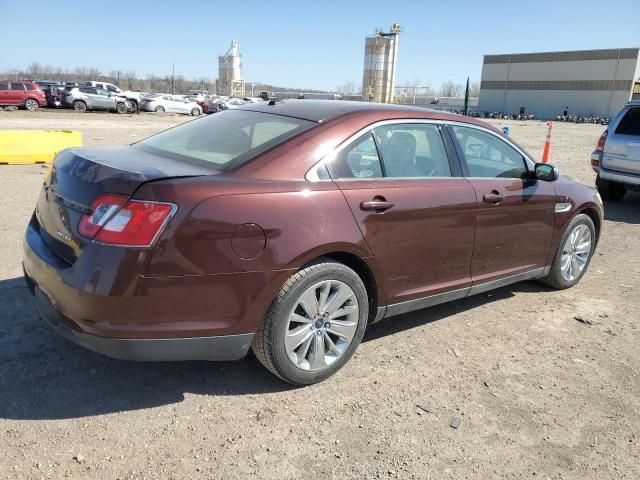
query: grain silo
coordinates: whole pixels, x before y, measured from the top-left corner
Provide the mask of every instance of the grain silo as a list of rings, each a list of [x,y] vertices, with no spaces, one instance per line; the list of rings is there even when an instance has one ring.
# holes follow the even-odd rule
[[[363,78],[362,101],[388,103],[393,102],[394,96],[395,81],[397,58],[398,40],[401,29],[400,25],[396,21],[392,25],[390,32],[386,33],[381,31],[377,31],[374,37],[367,37],[365,43],[365,54]]]
[[[245,93],[244,82],[242,78],[242,69],[241,56],[239,53],[239,42],[233,39],[230,49],[223,55],[219,55],[218,60],[219,71],[216,86],[217,93],[220,95],[236,97],[243,97]]]

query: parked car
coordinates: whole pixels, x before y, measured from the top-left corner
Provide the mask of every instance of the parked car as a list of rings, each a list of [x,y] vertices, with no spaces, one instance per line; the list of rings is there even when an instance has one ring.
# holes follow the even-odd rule
[[[338,371],[351,358],[368,325],[385,318],[525,280],[538,279],[557,289],[573,287],[584,276],[596,246],[603,219],[603,205],[595,188],[561,176],[553,165],[536,163],[522,147],[493,127],[477,119],[417,108],[356,102],[294,101],[250,105],[189,122],[129,146],[67,149],[58,155],[44,183],[25,237],[23,262],[26,280],[43,315],[59,333],[82,346],[116,358],[139,360],[234,360],[245,356],[251,347],[264,366],[285,381],[302,386],[320,381]]]
[[[103,89],[112,94],[127,98],[130,103],[130,111],[135,112],[139,109],[139,105],[142,92],[126,91],[122,90],[117,86],[113,84],[107,82],[95,81],[85,81],[84,85]]]
[[[591,157],[591,164],[593,169],[597,174],[596,184],[600,193],[605,201],[618,202],[622,200],[628,190],[640,191],[640,100],[629,101],[609,124],[607,128],[599,138],[596,148]]]
[[[239,98],[221,97],[210,101],[206,109],[206,113],[215,113],[224,110],[235,109],[248,104],[249,102]]]
[[[0,81],[0,106],[14,106],[23,107],[30,111],[35,111],[38,107],[47,105],[46,99],[44,94],[38,85],[30,81]]]
[[[115,111],[121,114],[127,113],[133,108],[127,98],[113,94],[103,89],[90,86],[72,86],[66,87],[62,94],[62,101],[64,106],[71,108],[77,111],[84,112],[90,110],[104,110]]]
[[[161,113],[167,112],[172,113],[188,114],[194,116],[202,115],[203,111],[202,107],[198,103],[179,95],[163,95],[159,96],[147,97],[141,100],[140,109],[146,111]]]

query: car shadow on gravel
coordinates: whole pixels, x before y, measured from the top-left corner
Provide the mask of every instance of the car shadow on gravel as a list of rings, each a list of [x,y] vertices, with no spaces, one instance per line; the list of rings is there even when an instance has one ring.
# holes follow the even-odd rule
[[[606,202],[604,207],[605,215],[605,220],[617,222],[622,222],[635,225],[640,224],[640,193],[628,191],[622,201],[616,203]]]
[[[271,393],[293,389],[263,368],[252,354],[238,362],[193,362],[143,363],[122,361],[108,358],[73,344],[55,334],[39,315],[32,297],[20,278],[0,281],[0,363],[0,418],[30,420],[75,418],[149,408],[183,401],[185,393],[203,395],[239,395]],[[524,282],[475,296],[388,319],[368,328],[364,338],[365,342],[423,325],[491,302],[508,298],[515,292],[538,292],[546,289],[536,282]]]
[[[60,337],[40,318],[31,295],[21,279],[0,280],[0,379],[0,418],[29,420],[74,418],[149,408],[183,402],[185,394],[210,395],[240,395],[269,393],[288,390],[294,388],[278,379],[261,366],[253,354],[238,362],[182,362],[140,363],[111,359],[79,347]]]

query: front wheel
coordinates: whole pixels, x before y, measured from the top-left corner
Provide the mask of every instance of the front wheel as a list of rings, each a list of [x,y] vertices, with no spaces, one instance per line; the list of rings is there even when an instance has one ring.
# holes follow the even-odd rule
[[[201,114],[200,109],[196,108],[193,108],[191,111],[191,115],[194,116],[199,116]]]
[[[620,202],[624,197],[626,193],[626,189],[625,185],[607,180],[602,179],[599,175],[596,179],[596,186],[603,200],[609,202]]]
[[[291,276],[284,285],[273,302],[254,338],[252,348],[260,362],[275,375],[287,382],[299,386],[317,383],[334,374],[349,360],[360,343],[366,327],[368,316],[368,299],[366,289],[361,279],[353,270],[342,264],[329,259],[325,259],[311,265]]]
[[[134,113],[138,112],[139,106],[138,108],[138,103],[134,101],[131,101],[131,106],[129,109],[129,113]]]
[[[87,110],[87,106],[85,102],[81,101],[76,101],[73,103],[73,107],[75,111],[82,112],[86,112]]]
[[[36,100],[32,99],[27,99],[25,102],[24,107],[25,105],[26,110],[31,111],[35,111],[38,109],[39,105],[39,104]]]
[[[128,112],[128,108],[126,104],[122,102],[120,102],[116,105],[116,109],[117,113],[121,114],[125,114]]]
[[[587,214],[578,214],[569,222],[561,239],[552,264],[550,272],[547,277],[540,280],[544,283],[558,289],[567,289],[578,283],[588,268],[596,244],[596,230],[592,220]]]
[[[155,109],[155,112],[158,113],[163,113],[165,112],[165,108],[161,106],[157,106]]]

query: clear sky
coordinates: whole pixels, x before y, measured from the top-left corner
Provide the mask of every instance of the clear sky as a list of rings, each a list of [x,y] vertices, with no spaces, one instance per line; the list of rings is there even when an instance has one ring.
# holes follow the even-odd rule
[[[205,76],[214,80],[217,75],[217,55],[226,52],[232,39],[240,41],[245,80],[290,87],[328,89],[353,81],[361,85],[365,37],[379,28],[387,29],[395,19],[405,29],[400,38],[397,77],[398,84],[418,79],[436,88],[445,80],[463,83],[468,75],[479,81],[483,54],[624,47],[640,47],[640,0],[468,1],[459,0],[423,1],[388,0],[384,1],[253,1],[231,2],[182,0],[178,1],[117,0],[95,1],[32,1],[0,0],[0,71],[26,67],[33,62],[71,68],[78,66],[96,67],[105,73],[111,70],[134,71],[142,78],[149,73],[167,75],[174,61],[176,72],[190,79]]]

